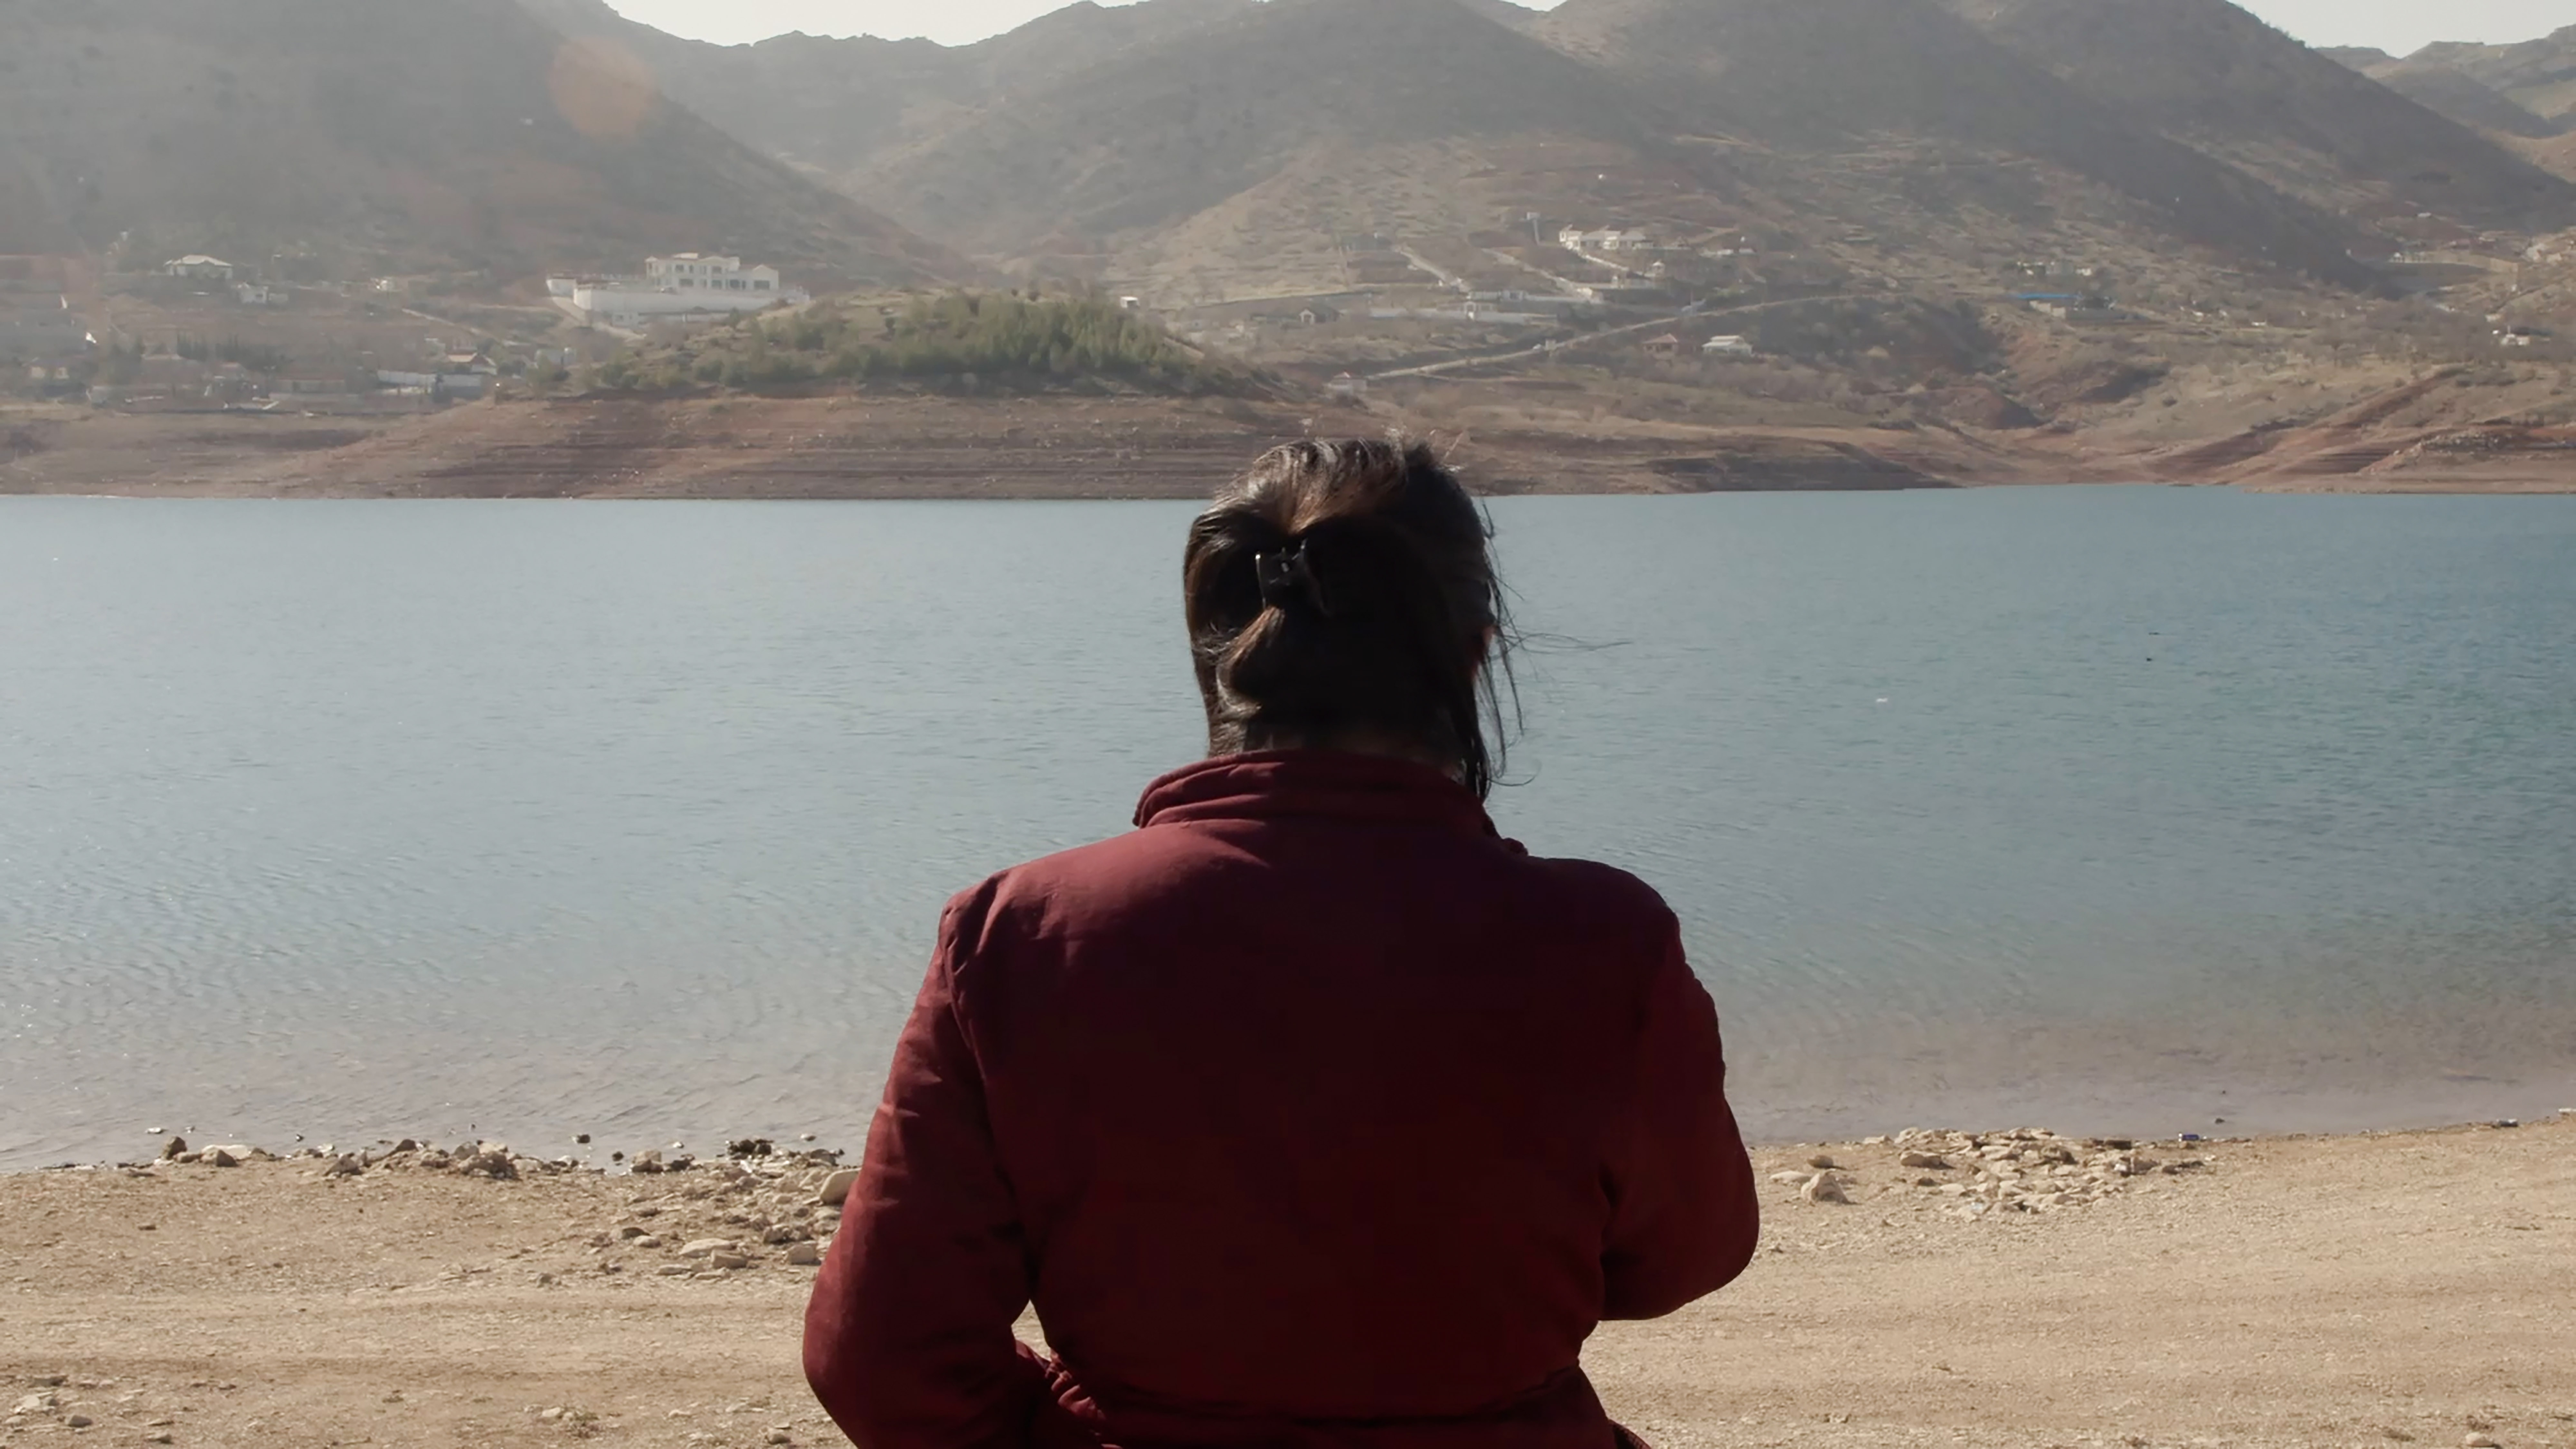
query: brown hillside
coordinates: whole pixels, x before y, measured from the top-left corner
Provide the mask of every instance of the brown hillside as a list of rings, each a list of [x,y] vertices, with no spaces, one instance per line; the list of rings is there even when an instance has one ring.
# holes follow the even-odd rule
[[[2085,94],[2156,131],[2223,158],[2296,195],[2349,214],[2379,208],[2403,217],[2427,210],[2482,226],[2549,229],[2576,222],[2576,189],[2466,128],[2306,47],[2225,0],[1952,0],[1953,7],[2000,41]]]
[[[1265,182],[1319,143],[1399,148],[1449,137],[1541,135],[1633,143],[1647,134],[1610,78],[1449,0],[1274,0],[1249,14],[1126,52],[1074,75],[997,100],[968,122],[854,179],[853,188],[927,229],[990,252],[1017,253],[1050,238],[1114,236],[1181,220]]]
[[[2564,122],[2554,122],[2527,109],[2455,66],[2399,61],[2367,73],[2383,85],[2455,121],[2492,134],[2541,140],[2559,133]]]
[[[1255,0],[1150,0],[1110,7],[1082,0],[1000,35],[963,47],[945,47],[929,41],[783,35],[751,45],[721,46],[677,37],[626,19],[603,0],[520,0],[531,12],[566,34],[606,40],[625,48],[649,67],[668,94],[734,135],[763,150],[833,174],[857,169],[885,150],[919,138],[986,100],[1042,85],[1132,48],[1237,17]]]
[[[757,154],[656,94],[649,80],[611,54],[568,44],[508,0],[421,0],[352,6],[341,0],[95,0],[77,5],[0,4],[0,137],[27,175],[0,213],[0,251],[44,248],[67,234],[95,249],[132,230],[149,242],[244,250],[301,245],[382,266],[526,273],[552,266],[634,264],[646,250],[694,247],[745,251],[798,269],[800,280],[908,280],[953,269],[955,257]]]
[[[2181,237],[2349,286],[2371,286],[2374,276],[2348,254],[2358,234],[2341,221],[2234,169],[2117,116],[1930,0],[1568,0],[1541,28],[1546,37],[1574,54],[1592,56],[1725,130],[1795,146],[1848,149],[1876,138],[1928,138],[2052,162],[2129,197]]]
[[[2557,136],[2516,142],[2517,148],[2536,164],[2576,182],[2576,129]]]
[[[2576,25],[2570,25],[2542,38],[2513,45],[2435,44],[2407,57],[2412,62],[2453,65],[2527,109],[2551,120],[2576,121]]]
[[[564,34],[611,47],[648,71],[661,92],[762,152],[829,170],[845,156],[865,154],[901,132],[907,108],[960,84],[952,52],[929,42],[780,36],[756,45],[722,46],[678,37],[627,19],[603,0],[520,0],[533,15]]]

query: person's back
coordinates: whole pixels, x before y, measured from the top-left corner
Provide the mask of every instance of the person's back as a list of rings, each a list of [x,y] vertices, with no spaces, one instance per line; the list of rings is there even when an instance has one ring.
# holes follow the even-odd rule
[[[954,901],[809,1320],[808,1370],[825,1405],[865,1449],[1032,1443],[1144,1445],[1457,1444],[1609,1449],[1613,1431],[1575,1361],[1601,1318],[1658,1316],[1733,1279],[1753,1252],[1751,1173],[1725,1102],[1715,1012],[1683,960],[1675,920],[1649,888],[1606,866],[1537,860],[1496,836],[1477,797],[1489,767],[1473,712],[1498,616],[1474,507],[1428,456],[1370,444],[1275,453],[1193,533],[1189,608],[1218,757],[1155,784],[1130,835],[1006,872]],[[1046,1366],[1014,1347],[1009,1325],[1033,1300],[1056,1358]],[[1458,510],[1473,529],[1473,568],[1459,568]]]

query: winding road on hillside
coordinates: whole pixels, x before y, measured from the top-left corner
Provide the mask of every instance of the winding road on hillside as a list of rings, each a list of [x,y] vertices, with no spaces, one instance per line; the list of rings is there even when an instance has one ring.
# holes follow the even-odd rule
[[[1702,323],[1754,316],[1795,306],[1856,300],[1857,294],[1843,294],[1775,300],[1716,311],[1696,312],[1685,310],[1666,316],[1588,333],[1569,339],[1551,339],[1532,345],[1517,345],[1414,367],[1392,369],[1365,375],[1369,382],[1441,375],[1453,371],[1529,357],[1552,357],[1641,332],[1683,323]]]

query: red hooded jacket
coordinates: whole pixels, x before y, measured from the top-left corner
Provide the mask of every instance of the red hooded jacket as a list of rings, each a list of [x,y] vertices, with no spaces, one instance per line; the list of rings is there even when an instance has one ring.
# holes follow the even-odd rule
[[[1758,1227],[1753,1175],[1726,1099],[1717,1014],[1685,962],[1675,918],[1651,888],[1608,866],[1535,858],[1497,835],[1474,795],[1435,770],[1391,758],[1285,751],[1210,760],[1154,784],[1132,834],[1005,872],[952,901],[807,1320],[805,1368],[820,1401],[862,1449],[1611,1449],[1614,1430],[1577,1363],[1599,1321],[1661,1316],[1732,1281],[1750,1260]],[[1018,1346],[1012,1324],[1034,1302],[1054,1361]]]

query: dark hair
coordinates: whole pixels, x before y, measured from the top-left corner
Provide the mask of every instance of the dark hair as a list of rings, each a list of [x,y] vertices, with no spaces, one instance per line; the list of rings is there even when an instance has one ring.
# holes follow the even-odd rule
[[[1426,444],[1310,440],[1274,449],[1225,489],[1191,529],[1184,570],[1186,617],[1214,755],[1281,747],[1325,747],[1356,737],[1390,739],[1450,763],[1480,799],[1489,793],[1500,765],[1498,670],[1508,679],[1506,613],[1489,547],[1492,529],[1482,509]]]

